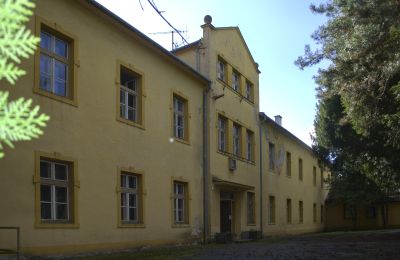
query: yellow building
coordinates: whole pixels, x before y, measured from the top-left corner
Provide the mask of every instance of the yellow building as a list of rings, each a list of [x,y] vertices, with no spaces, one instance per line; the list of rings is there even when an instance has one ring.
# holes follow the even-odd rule
[[[40,139],[17,144],[16,150],[7,149],[5,158],[0,161],[0,226],[19,226],[21,230],[22,252],[45,253],[71,252],[218,239],[222,235],[231,234],[234,239],[273,234],[311,232],[321,230],[324,224],[323,203],[326,191],[323,187],[318,163],[310,148],[276,122],[259,111],[259,71],[238,27],[213,27],[210,15],[205,17],[202,39],[172,52],[166,50],[133,27],[94,1],[38,0],[35,15],[28,26],[42,40],[36,54],[21,64],[28,74],[20,79],[14,88],[1,81],[2,86],[11,92],[11,100],[21,96],[32,99],[51,119]],[[16,241],[7,233],[0,231],[0,245],[11,248]]]

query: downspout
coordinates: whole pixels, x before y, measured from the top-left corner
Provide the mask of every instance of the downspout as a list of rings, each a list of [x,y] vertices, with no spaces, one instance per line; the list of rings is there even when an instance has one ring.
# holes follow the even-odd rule
[[[263,159],[262,161],[263,156],[262,151],[262,121],[259,115],[259,144],[260,150],[259,154],[260,158],[259,157],[260,175],[260,218],[260,225],[261,237],[263,237],[263,163],[262,165]]]
[[[209,108],[208,95],[211,88],[211,83],[209,82],[206,90],[203,91],[203,210],[203,218],[204,216],[203,223],[203,243],[207,243],[209,239],[210,235],[210,193],[210,168],[209,145]]]

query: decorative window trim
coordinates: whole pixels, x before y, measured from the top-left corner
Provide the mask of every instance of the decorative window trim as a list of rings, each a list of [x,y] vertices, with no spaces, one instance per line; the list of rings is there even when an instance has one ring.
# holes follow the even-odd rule
[[[117,181],[116,185],[117,203],[117,221],[118,219],[117,226],[119,228],[145,228],[145,196],[146,194],[144,189],[145,185],[144,171],[138,171],[131,167],[127,168],[123,167],[119,167],[117,170]],[[121,176],[122,174],[136,176],[138,179],[138,187],[137,191],[138,201],[138,222],[133,222],[123,221],[121,215],[121,193],[123,192],[123,188],[121,186]]]
[[[170,195],[171,201],[171,223],[173,228],[185,228],[190,227],[191,220],[191,213],[190,215],[191,209],[190,205],[191,203],[191,195],[190,190],[189,181],[181,177],[172,177],[171,180],[171,197]],[[175,198],[176,200],[175,191],[175,185],[176,183],[183,184],[185,189],[184,194],[184,216],[184,221],[182,222],[176,222],[175,215]]]
[[[171,112],[171,116],[172,128],[171,126],[172,137],[178,142],[190,145],[190,120],[191,118],[189,102],[189,98],[181,93],[180,91],[174,90],[173,89],[172,94],[170,108]],[[184,106],[183,116],[184,118],[184,126],[183,130],[184,134],[183,138],[180,138],[176,136],[175,121],[175,99],[181,100],[183,102]]]
[[[78,190],[80,187],[78,176],[78,167],[76,159],[69,157],[65,157],[58,153],[47,153],[39,151],[36,151],[34,155],[35,157],[35,172],[33,178],[33,183],[35,186],[35,228],[57,228],[61,229],[66,228],[79,228],[78,209]],[[41,160],[45,160],[51,162],[58,162],[69,165],[69,174],[71,179],[69,182],[69,215],[70,219],[68,222],[48,221],[41,221],[41,206],[40,189],[41,185],[40,168],[40,164]]]
[[[78,69],[80,65],[78,59],[78,37],[66,31],[57,23],[48,21],[39,16],[35,15],[35,35],[40,38],[41,32],[43,29],[47,32],[64,40],[69,43],[69,54],[68,71],[67,75],[68,81],[67,87],[68,91],[68,96],[66,97],[60,96],[48,91],[44,90],[40,88],[40,57],[42,52],[39,44],[38,49],[35,53],[34,58],[34,83],[33,92],[40,95],[74,106],[78,107],[78,90],[77,85]]]
[[[145,97],[146,99],[145,90],[145,77],[144,73],[137,69],[131,64],[123,62],[124,61],[117,60],[116,69],[116,76],[115,80],[116,88],[116,117],[117,121],[136,127],[143,130],[145,129],[145,110],[144,112],[145,104]],[[139,77],[139,85],[137,93],[138,100],[137,101],[137,114],[138,120],[136,121],[131,120],[121,117],[120,112],[120,94],[121,88],[120,81],[121,67],[123,67]]]

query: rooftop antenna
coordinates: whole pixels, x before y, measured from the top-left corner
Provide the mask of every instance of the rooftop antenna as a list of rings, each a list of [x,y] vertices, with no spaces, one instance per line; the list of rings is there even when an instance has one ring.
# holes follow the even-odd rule
[[[181,33],[185,33],[188,31],[186,30],[175,30],[177,31],[172,30],[172,31],[159,32],[149,33],[147,34],[156,35],[167,34],[171,34],[171,49],[174,50],[177,46],[178,48],[178,44],[176,42],[175,44],[174,35],[176,32]]]

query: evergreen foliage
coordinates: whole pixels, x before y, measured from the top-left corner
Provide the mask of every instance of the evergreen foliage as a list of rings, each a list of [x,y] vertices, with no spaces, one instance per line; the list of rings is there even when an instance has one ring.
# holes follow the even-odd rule
[[[17,67],[22,58],[27,58],[33,54],[40,39],[34,36],[24,25],[33,13],[34,3],[29,0],[0,0],[0,81],[5,79],[11,84],[15,84],[16,80],[21,76],[25,75],[25,71]],[[33,101],[20,98],[15,101],[8,102],[8,92],[0,90],[0,158],[4,157],[3,144],[14,147],[13,142],[25,140],[30,140],[37,137],[42,134],[41,128],[45,127],[46,123],[50,118],[44,114],[39,114],[39,106],[31,107]]]
[[[312,38],[319,47],[315,51],[306,45],[304,55],[296,60],[295,64],[302,69],[318,64],[322,61],[328,61],[330,65],[325,69],[320,69],[316,78],[318,96],[317,114],[315,120],[315,131],[314,148],[330,166],[332,174],[331,185],[331,194],[352,204],[366,203],[384,201],[385,195],[400,190],[400,161],[397,157],[400,153],[400,2],[396,0],[328,0],[323,4],[310,6],[313,12],[328,16],[328,21],[314,32]]]

